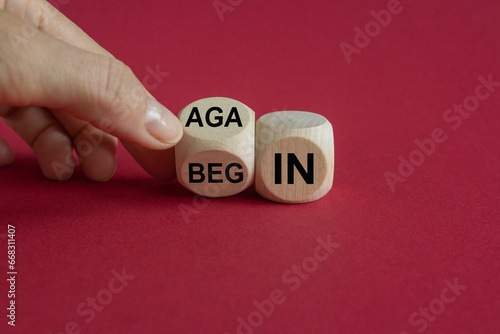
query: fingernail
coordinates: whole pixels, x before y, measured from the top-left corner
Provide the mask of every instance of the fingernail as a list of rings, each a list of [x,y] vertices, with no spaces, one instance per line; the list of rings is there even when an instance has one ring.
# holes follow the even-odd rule
[[[178,118],[167,109],[154,99],[148,96],[147,101],[148,102],[145,123],[145,127],[148,133],[157,140],[165,144],[169,144],[171,146],[177,143],[182,135],[182,128]]]

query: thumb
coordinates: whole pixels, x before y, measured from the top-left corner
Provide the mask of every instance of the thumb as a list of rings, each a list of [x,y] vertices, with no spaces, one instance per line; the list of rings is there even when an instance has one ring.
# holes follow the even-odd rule
[[[61,110],[79,119],[90,122],[94,126],[121,139],[152,149],[165,149],[176,144],[182,135],[182,128],[176,116],[150,96],[142,84],[125,64],[113,58],[93,53],[74,47],[40,31],[30,23],[0,10],[0,65],[4,70],[0,74],[0,104],[19,107],[34,105]]]

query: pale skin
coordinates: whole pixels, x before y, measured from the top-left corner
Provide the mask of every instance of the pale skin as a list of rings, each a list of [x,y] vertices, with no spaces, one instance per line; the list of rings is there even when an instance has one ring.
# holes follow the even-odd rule
[[[71,177],[74,167],[67,155],[73,147],[76,151],[84,174],[89,180],[102,182],[111,179],[116,169],[116,152],[118,139],[144,169],[158,179],[171,179],[175,174],[173,147],[182,136],[182,128],[177,118],[170,111],[155,100],[127,66],[116,59],[87,35],[77,26],[44,0],[0,0],[0,117],[10,127],[33,149],[43,174],[47,179],[63,181]],[[8,143],[0,136],[0,168],[14,162],[15,155]]]

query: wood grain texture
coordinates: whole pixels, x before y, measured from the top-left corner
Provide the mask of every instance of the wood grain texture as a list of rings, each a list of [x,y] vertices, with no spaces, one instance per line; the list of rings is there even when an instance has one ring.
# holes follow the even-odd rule
[[[254,179],[255,113],[247,106],[233,99],[221,97],[200,99],[190,104],[180,111],[178,116],[184,128],[184,135],[175,148],[177,178],[181,184],[195,193],[207,197],[223,197],[237,194],[251,185]]]
[[[265,198],[273,201],[285,203],[303,203],[317,200],[322,197],[331,189],[334,175],[334,142],[332,125],[325,117],[314,113],[298,111],[280,111],[264,115],[256,122],[256,167],[255,184],[257,192]]]

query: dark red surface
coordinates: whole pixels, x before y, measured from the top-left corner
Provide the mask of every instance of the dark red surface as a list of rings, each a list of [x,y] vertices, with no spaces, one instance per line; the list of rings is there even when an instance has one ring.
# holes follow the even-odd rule
[[[355,26],[363,26],[373,19],[369,11],[387,8],[387,1],[282,1],[244,0],[220,20],[211,1],[70,1],[59,8],[113,54],[130,65],[140,80],[156,65],[171,74],[151,93],[174,112],[202,97],[227,96],[241,101],[255,110],[257,115],[284,109],[313,111],[326,116],[334,126],[336,153],[334,189],[320,201],[302,205],[281,205],[261,199],[252,189],[232,198],[199,200],[175,182],[165,183],[153,180],[120,148],[117,175],[105,184],[87,182],[80,171],[67,183],[45,181],[29,148],[2,124],[0,131],[16,147],[17,159],[13,166],[0,170],[0,259],[1,277],[7,277],[6,233],[8,223],[17,227],[17,327],[6,326],[7,280],[0,279],[1,333],[60,333],[74,321],[83,333],[238,333],[238,318],[259,320],[254,302],[269,299],[274,289],[283,291],[282,303],[254,329],[255,333],[496,333],[500,331],[499,237],[500,163],[500,86],[455,130],[442,118],[447,110],[475,93],[479,75],[500,82],[500,3],[496,1],[401,1],[402,11],[348,63],[338,45],[343,42],[353,44]],[[397,174],[399,154],[406,159],[417,147],[414,141],[428,139],[435,128],[441,128],[448,138],[392,192],[384,177],[386,170]],[[76,312],[80,304],[102,292],[122,268],[134,277],[89,324]],[[329,238],[339,246],[305,279],[292,279],[292,265],[309,264],[320,239]],[[453,299],[444,280],[455,281],[468,287]],[[426,318],[418,313],[430,305],[438,315]],[[182,210],[191,210],[189,220],[183,219]]]

